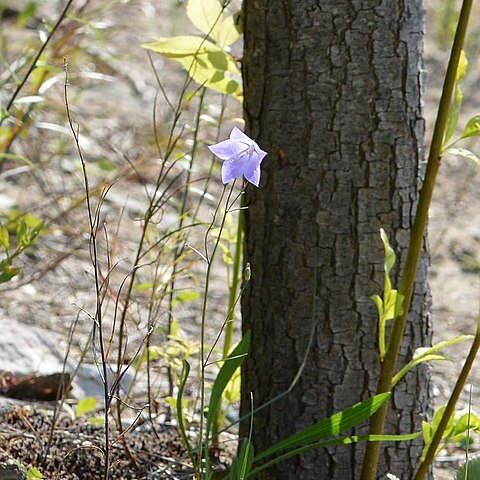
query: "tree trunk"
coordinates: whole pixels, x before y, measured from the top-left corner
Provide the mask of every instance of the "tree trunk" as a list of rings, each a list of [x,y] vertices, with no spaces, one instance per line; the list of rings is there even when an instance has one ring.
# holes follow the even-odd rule
[[[269,154],[264,161],[260,189],[249,188],[247,194],[245,261],[251,264],[252,276],[242,300],[243,329],[252,331],[252,348],[242,374],[242,413],[250,412],[250,391],[257,407],[287,389],[297,373],[305,354],[312,325],[312,304],[316,301],[315,332],[306,367],[297,385],[287,397],[265,409],[254,418],[253,444],[257,453],[305,427],[374,394],[379,370],[376,308],[370,298],[373,293],[381,293],[383,286],[383,251],[378,229],[384,227],[396,252],[400,271],[405,258],[423,169],[424,122],[421,107],[422,85],[422,44],[424,17],[421,0],[244,0],[245,39],[244,72],[246,129]],[[364,444],[319,449],[270,469],[271,477],[277,480],[358,479],[363,459]],[[388,423],[389,433],[409,433],[419,430],[429,408],[429,377],[427,367],[417,367],[395,388]],[[428,256],[423,254],[400,362],[410,359],[415,348],[431,343],[427,278]],[[411,478],[421,454],[421,441],[384,444],[378,475],[390,472],[403,479]],[[398,286],[398,270],[392,282]],[[365,426],[354,433],[367,433]],[[243,435],[250,425],[242,426]]]

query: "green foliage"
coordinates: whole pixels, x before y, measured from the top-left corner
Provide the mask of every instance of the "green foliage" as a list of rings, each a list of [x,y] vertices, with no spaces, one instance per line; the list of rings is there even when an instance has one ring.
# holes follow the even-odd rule
[[[412,360],[405,365],[392,379],[392,387],[398,383],[412,368],[424,362],[436,360],[448,360],[445,356],[438,354],[437,352],[445,348],[463,341],[474,339],[473,335],[462,335],[449,340],[443,341],[430,347],[420,347],[415,350]]]
[[[478,166],[480,166],[480,158],[468,149],[455,147],[453,146],[462,140],[480,136],[480,114],[475,115],[467,121],[466,125],[461,135],[455,140],[449,144],[448,143],[451,139],[457,127],[463,99],[463,94],[461,88],[461,81],[466,75],[468,67],[468,62],[465,54],[462,50],[458,68],[457,70],[455,88],[453,101],[448,114],[447,121],[443,143],[442,150],[447,153],[465,158],[472,161]]]
[[[43,479],[44,478],[42,473],[36,467],[30,466],[27,470],[26,475],[26,479],[29,480]]]
[[[390,393],[383,393],[368,399],[315,424],[310,426],[273,446],[254,457],[252,469],[247,476],[252,477],[268,467],[299,454],[318,448],[334,445],[349,444],[364,441],[398,441],[411,440],[418,437],[421,433],[416,433],[405,435],[387,435],[353,436],[338,438],[339,435],[357,426],[369,418],[388,400]],[[259,466],[255,465],[273,455],[277,456]]]
[[[21,267],[14,265],[13,261],[25,250],[34,245],[44,226],[42,221],[32,216],[24,217],[20,216],[9,219],[6,223],[0,225],[0,249],[3,250],[4,257],[0,261],[0,283],[4,283],[9,281],[21,271]]]
[[[78,417],[93,412],[97,407],[97,402],[95,398],[93,397],[86,397],[78,402],[78,403],[74,408],[75,416]]]
[[[390,273],[395,263],[395,252],[391,247],[387,236],[384,230],[380,229],[381,238],[384,249],[384,285],[383,298],[376,294],[371,297],[377,307],[379,318],[379,347],[381,360],[384,358],[386,351],[386,322],[395,318],[402,314],[402,309],[403,297],[399,295],[397,290],[392,288],[390,277]]]
[[[225,360],[216,378],[212,389],[208,411],[208,415],[206,427],[206,436],[209,436],[213,420],[218,407],[221,401],[222,395],[233,376],[243,362],[248,352],[251,336],[249,331],[245,333],[242,339]]]
[[[439,446],[437,452],[448,443],[454,442],[464,442],[466,438],[466,435],[469,435],[471,431],[480,432],[480,417],[472,411],[466,413],[453,416],[448,420],[447,428],[445,430],[442,435],[442,442]],[[422,424],[422,428],[424,443],[424,447],[422,457],[423,460],[430,445],[433,437],[445,412],[446,406],[442,406],[435,412],[431,423],[424,421]]]
[[[142,47],[157,53],[165,57],[179,62],[196,82],[207,87],[242,101],[241,73],[234,59],[226,47],[237,41],[241,33],[237,15],[224,16],[224,8],[219,0],[189,0],[187,7],[187,14],[192,23],[203,33],[205,37],[193,36],[181,36],[169,38],[157,38],[155,42],[143,44]]]
[[[184,408],[183,396],[186,383],[190,370],[190,366],[188,361],[184,360],[180,380],[176,402],[176,406],[177,420],[183,443],[185,447],[189,453],[192,464],[195,465],[195,458],[192,452],[192,450],[186,431],[185,411]]]
[[[238,457],[233,461],[231,467],[229,476],[229,480],[244,480],[250,472],[252,467],[254,455],[254,450],[250,440],[245,438],[242,443]]]
[[[460,82],[466,74],[468,67],[468,61],[464,52],[462,51],[456,75],[456,79],[453,102],[450,108],[447,119],[447,123],[444,136],[443,145],[446,145],[451,138],[456,129],[461,109],[463,98],[463,93],[460,86]]]

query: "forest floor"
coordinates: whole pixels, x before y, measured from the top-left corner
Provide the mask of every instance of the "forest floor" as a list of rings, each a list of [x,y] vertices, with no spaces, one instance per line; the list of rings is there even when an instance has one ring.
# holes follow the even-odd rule
[[[91,164],[92,190],[100,189],[116,176],[121,177],[107,196],[103,218],[111,230],[117,259],[131,258],[140,229],[135,219],[146,208],[145,185],[153,182],[159,166],[152,126],[153,107],[158,89],[149,57],[140,45],[157,36],[166,37],[194,32],[187,24],[183,2],[155,2],[151,0],[99,1],[90,0],[80,13],[85,26],[69,31],[69,45],[59,45],[56,63],[60,70],[66,55],[69,66],[69,101],[75,120],[79,123],[82,152]],[[46,94],[48,105],[37,109],[34,122],[13,147],[13,151],[32,160],[29,167],[10,162],[0,172],[0,211],[13,207],[47,220],[49,234],[39,240],[38,246],[23,257],[24,267],[21,275],[13,281],[0,286],[0,326],[3,319],[14,319],[26,325],[39,327],[51,333],[61,351],[81,352],[91,328],[87,313],[95,309],[81,173],[69,130],[65,128],[64,73],[55,74]],[[434,337],[436,342],[475,332],[480,302],[480,203],[478,166],[448,156],[443,159],[431,213],[429,232]],[[116,478],[188,478],[192,473],[181,463],[172,469],[172,459],[185,458],[176,430],[158,422],[158,431],[142,432],[141,439],[129,435],[127,449],[119,438],[113,453]],[[60,432],[51,448],[49,468],[44,465],[45,479],[97,478],[101,471],[101,457],[95,453],[95,445],[102,440],[94,426],[62,414],[56,427]],[[14,408],[7,408],[0,402],[0,461],[11,456],[28,464],[41,464],[45,443],[52,425],[52,416],[37,413],[53,408],[43,403],[17,402]],[[427,5],[426,69],[428,76],[425,105],[428,137],[431,133],[444,71],[448,57],[448,41],[438,32],[451,21],[446,13],[442,18],[430,0]],[[449,397],[467,351],[466,342],[448,348],[449,361],[432,364],[435,406],[443,405]],[[467,50],[472,67],[463,84],[464,104],[460,125],[480,110],[479,23],[476,23]],[[214,339],[224,318],[228,295],[224,273],[214,277],[207,338]],[[24,45],[35,42],[35,28],[21,28],[10,20],[1,20],[2,36],[7,39],[9,60],[25,54]],[[193,354],[200,326],[198,301],[179,306],[176,314],[185,343]],[[174,98],[183,79],[181,68],[175,63],[151,56],[167,96]],[[457,444],[441,452],[436,463],[435,478],[441,480],[451,478],[466,452]],[[460,408],[480,412],[480,367],[477,363],[471,374],[468,387],[462,395]],[[218,115],[218,97],[207,95],[204,110],[204,129],[201,140],[214,140],[215,130],[207,118]],[[160,142],[166,143],[171,117],[167,103],[159,97],[156,113]],[[232,100],[227,106],[223,131],[227,132],[241,114],[240,106]],[[157,476],[141,477],[128,457],[129,450],[143,466],[157,465]],[[56,19],[61,2],[50,0],[43,2],[40,15]],[[114,280],[118,282],[131,271],[131,261],[120,262]],[[190,128],[196,108],[187,106],[181,121],[186,131]],[[204,205],[206,219],[216,206],[217,185]],[[144,325],[139,322],[131,333],[131,344],[141,342]],[[168,388],[163,369],[155,373],[162,378],[157,398],[163,398]],[[74,319],[79,319],[76,337],[69,343],[70,328]],[[177,220],[173,208],[161,219],[168,225]],[[193,263],[191,279],[194,285],[202,266]],[[219,468],[225,462],[228,451],[217,451]],[[471,149],[480,155],[480,144],[472,140]],[[477,438],[469,453],[478,452],[480,445]],[[136,380],[140,391],[145,385],[145,376]],[[33,347],[19,344],[16,352],[20,358],[23,349]],[[200,232],[195,238],[196,245],[203,245]],[[200,165],[199,177],[209,168]],[[179,146],[186,150],[191,146],[187,141]],[[135,170],[127,170],[128,163],[135,165]],[[158,418],[169,417],[162,411]]]

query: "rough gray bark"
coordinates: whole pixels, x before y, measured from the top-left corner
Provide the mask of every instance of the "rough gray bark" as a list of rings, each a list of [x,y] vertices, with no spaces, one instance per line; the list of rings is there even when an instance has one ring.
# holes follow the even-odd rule
[[[307,366],[297,386],[286,399],[265,409],[254,418],[253,442],[257,452],[309,425],[372,395],[378,379],[377,314],[370,296],[383,288],[383,252],[379,235],[381,226],[386,230],[401,266],[405,256],[422,172],[424,129],[421,105],[422,83],[422,44],[424,17],[421,0],[244,0],[245,30],[244,72],[246,129],[270,155],[264,160],[261,188],[249,188],[247,195],[245,260],[251,264],[252,276],[242,300],[243,328],[252,330],[252,348],[243,372],[243,413],[250,411],[250,391],[256,407],[288,388],[304,357],[312,323],[313,277],[317,267],[315,335]],[[284,463],[271,471],[273,479],[315,480],[358,479],[365,446],[353,445],[319,450]],[[408,433],[419,430],[429,404],[428,370],[418,367],[395,388],[388,430],[393,433]],[[417,347],[430,343],[429,298],[426,277],[429,258],[423,255],[402,353],[402,363]],[[383,449],[379,473],[391,472],[403,479],[411,478],[421,452],[421,441],[390,444]]]

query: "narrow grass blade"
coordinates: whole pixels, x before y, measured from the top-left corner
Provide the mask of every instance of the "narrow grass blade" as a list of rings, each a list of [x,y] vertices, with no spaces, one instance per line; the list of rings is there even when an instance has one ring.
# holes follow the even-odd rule
[[[195,460],[190,443],[187,436],[184,423],[183,406],[182,399],[183,401],[183,394],[186,383],[190,370],[190,366],[188,361],[184,360],[181,374],[176,403],[176,409],[178,425],[181,435],[183,444],[188,452],[193,465],[195,465]]]
[[[212,389],[208,411],[208,415],[206,429],[206,436],[208,439],[214,417],[222,397],[222,395],[228,383],[237,369],[243,362],[249,348],[251,335],[249,330],[247,331],[240,342],[225,360],[216,378]]]
[[[280,442],[256,456],[253,463],[255,463],[268,456],[284,450],[294,448],[300,445],[339,435],[343,432],[352,428],[373,415],[389,398],[391,392],[387,392],[368,399],[317,423]]]
[[[407,441],[412,440],[420,436],[422,432],[416,432],[416,433],[401,435],[377,435],[353,436],[340,439],[336,439],[317,442],[297,448],[271,460],[268,462],[250,471],[246,478],[249,478],[257,474],[263,470],[272,466],[275,464],[302,453],[319,448],[337,445],[357,443],[364,441],[376,442],[383,441]],[[258,457],[253,460],[255,462]]]

